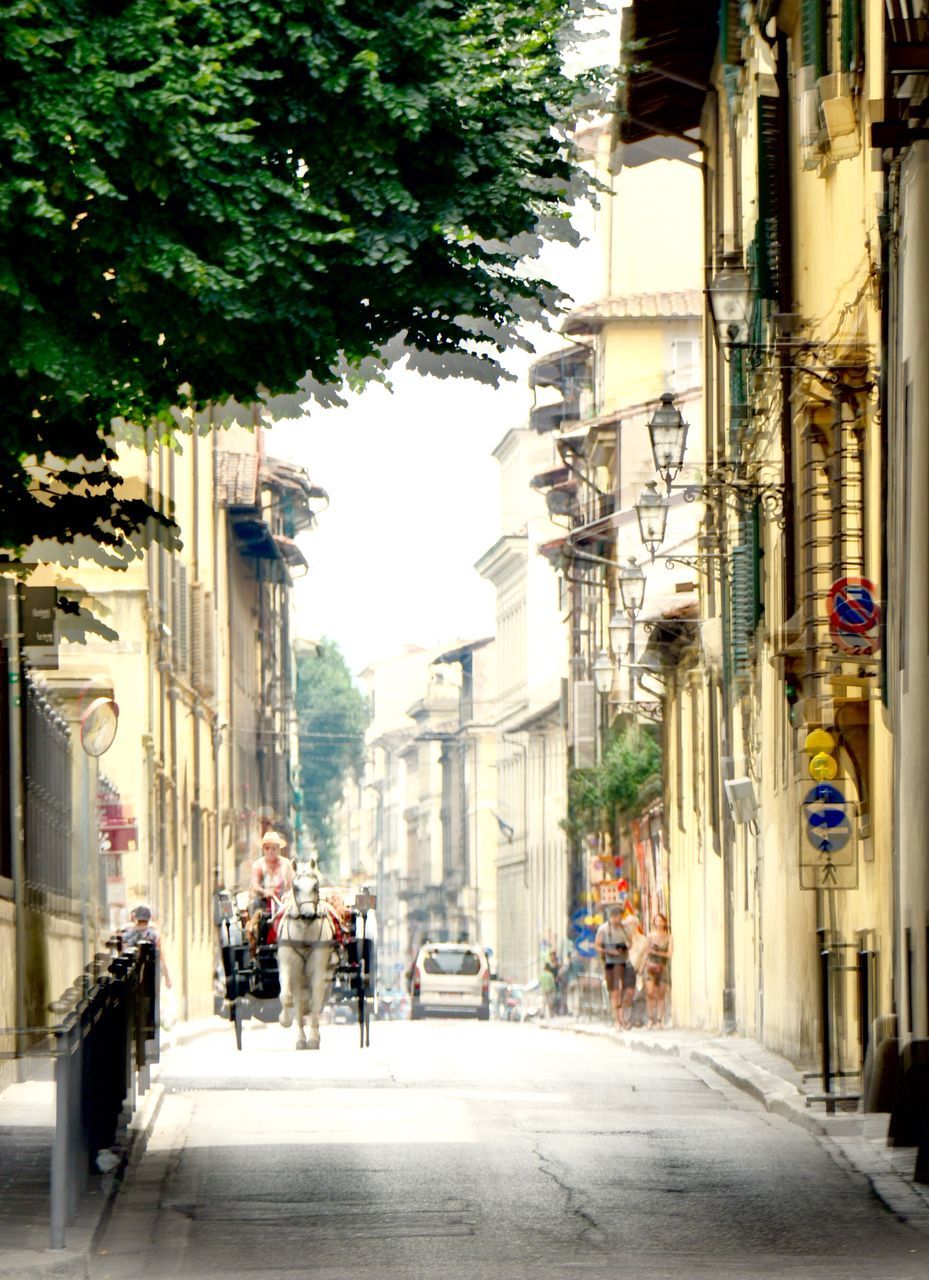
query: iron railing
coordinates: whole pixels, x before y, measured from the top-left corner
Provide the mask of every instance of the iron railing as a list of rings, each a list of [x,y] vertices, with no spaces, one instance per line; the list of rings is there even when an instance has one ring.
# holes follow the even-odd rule
[[[100,955],[54,1007],[67,1010],[56,1025],[44,1028],[1,1028],[0,1036],[16,1040],[16,1051],[0,1053],[0,1057],[22,1057],[24,1044],[29,1058],[51,1057],[54,1061],[55,1115],[50,1174],[50,1249],[64,1249],[67,1229],[74,1221],[80,1199],[87,1190],[101,1152],[116,1147],[150,1081],[150,1068],[159,1058],[159,959],[155,946],[145,943],[117,956]]]

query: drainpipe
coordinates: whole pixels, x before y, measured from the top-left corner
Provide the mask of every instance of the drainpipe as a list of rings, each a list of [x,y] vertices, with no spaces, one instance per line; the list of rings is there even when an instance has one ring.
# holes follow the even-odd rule
[[[6,578],[6,601],[9,713],[10,791],[10,830],[15,912],[15,1003],[17,1027],[24,1028],[26,1024],[26,985],[25,854],[22,758],[22,674],[20,658],[19,611],[18,584],[14,579]],[[16,1052],[19,1056],[25,1049],[25,1038],[17,1034]]]

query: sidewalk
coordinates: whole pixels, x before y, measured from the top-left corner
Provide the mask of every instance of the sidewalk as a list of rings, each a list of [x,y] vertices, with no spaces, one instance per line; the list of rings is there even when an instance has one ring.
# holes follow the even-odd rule
[[[806,1078],[789,1062],[753,1040],[735,1036],[712,1037],[702,1032],[672,1029],[649,1031],[639,1028],[619,1033],[605,1022],[591,1022],[569,1017],[541,1021],[540,1026],[611,1039],[635,1051],[678,1057],[710,1071],[751,1096],[768,1111],[798,1125],[820,1138],[838,1163],[864,1177],[887,1209],[922,1233],[929,1236],[929,1186],[913,1182],[916,1149],[887,1146],[889,1115],[841,1111],[829,1116],[821,1103],[808,1103],[808,1097],[821,1093],[821,1080]]]

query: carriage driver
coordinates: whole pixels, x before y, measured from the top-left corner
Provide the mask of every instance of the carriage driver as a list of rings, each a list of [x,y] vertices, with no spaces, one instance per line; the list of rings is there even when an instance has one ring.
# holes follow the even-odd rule
[[[253,864],[251,873],[248,932],[253,946],[257,944],[259,927],[263,916],[269,915],[275,899],[279,902],[292,886],[294,871],[292,862],[281,855],[287,847],[287,841],[275,831],[268,831],[262,837],[260,854]]]

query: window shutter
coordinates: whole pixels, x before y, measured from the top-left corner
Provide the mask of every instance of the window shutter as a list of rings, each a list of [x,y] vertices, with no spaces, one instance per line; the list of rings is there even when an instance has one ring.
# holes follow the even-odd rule
[[[802,0],[802,66],[812,67],[817,80],[825,74],[825,28],[823,0]]]
[[[574,768],[590,768],[595,765],[596,725],[596,693],[593,681],[575,681],[573,692],[573,732]]]
[[[741,441],[741,435],[748,422],[747,388],[744,349],[734,346],[730,352],[729,375],[729,445],[733,455],[737,454]]]
[[[185,565],[175,562],[174,593],[173,662],[177,673],[185,675],[189,673],[190,663],[190,639],[189,628],[190,606],[188,578],[188,570]]]
[[[190,666],[191,682],[195,689],[201,690],[203,681],[203,645],[204,615],[204,590],[201,583],[193,583],[190,590]]]
[[[730,641],[730,658],[731,674],[734,679],[748,675],[750,671],[749,643],[751,607],[751,567],[748,548],[742,544],[731,550]]]
[[[748,676],[751,668],[751,640],[763,614],[761,564],[761,532],[760,511],[757,503],[739,519],[739,542],[732,550],[730,556],[730,575],[724,605],[724,674],[728,680]]]
[[[856,73],[861,69],[862,57],[862,23],[861,0],[841,0],[841,21],[840,40],[841,72]]]
[[[216,665],[214,619],[214,596],[212,592],[204,591],[203,600],[203,632],[202,641],[203,663],[203,692],[207,694],[216,694]]]
[[[782,272],[781,246],[785,229],[781,225],[781,178],[783,159],[783,139],[780,124],[780,106],[778,98],[762,95],[758,100],[758,180],[759,184],[758,225],[759,283],[762,297],[776,303],[781,296]]]
[[[742,26],[741,19],[741,0],[720,0],[720,47],[723,66],[737,66],[742,62],[741,51]]]

